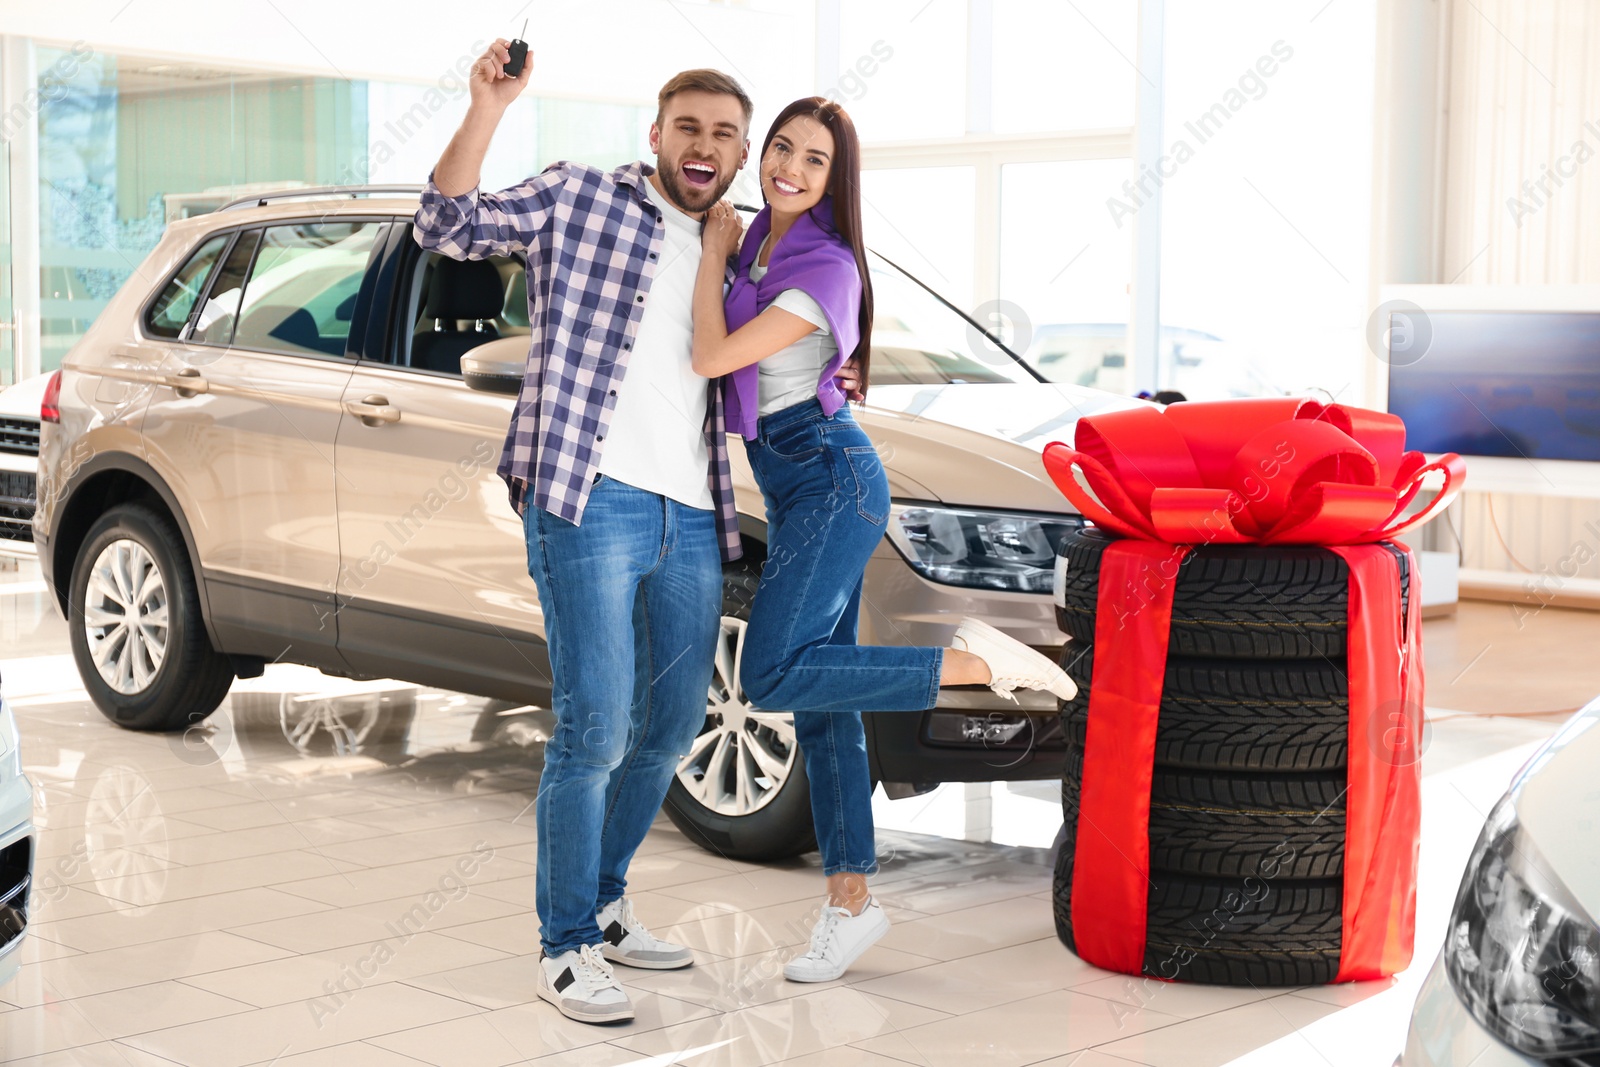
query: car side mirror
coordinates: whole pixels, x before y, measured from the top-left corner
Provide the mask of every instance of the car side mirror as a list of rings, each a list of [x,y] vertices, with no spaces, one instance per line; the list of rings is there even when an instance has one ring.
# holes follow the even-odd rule
[[[460,364],[463,380],[468,387],[474,390],[503,395],[515,396],[519,394],[522,386],[528,352],[529,338],[525,336],[513,336],[495,340],[475,347],[460,357]]]

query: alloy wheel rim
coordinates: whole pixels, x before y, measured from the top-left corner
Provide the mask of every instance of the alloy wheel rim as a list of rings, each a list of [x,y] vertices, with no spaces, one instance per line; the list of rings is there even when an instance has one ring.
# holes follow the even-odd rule
[[[97,889],[120,912],[131,912],[164,899],[170,861],[168,835],[161,803],[146,774],[127,765],[115,765],[97,773],[86,806],[85,833],[86,857]]]
[[[136,541],[124,538],[113,541],[100,552],[90,571],[83,608],[83,623],[91,658],[104,683],[123,695],[133,695],[147,690],[165,659],[169,641],[168,598],[164,577],[150,552]]]
[[[381,719],[379,703],[375,698],[341,702],[336,698],[313,694],[285,694],[280,702],[279,719],[283,735],[298,752],[307,757],[320,756],[319,741],[324,736],[334,756],[341,757],[362,754],[367,738]]]
[[[708,695],[707,724],[677,768],[677,779],[689,794],[706,809],[720,815],[737,817],[750,815],[769,804],[783,788],[793,770],[797,750],[792,713],[758,710],[746,697],[738,680],[747,626],[744,620],[724,615],[714,661],[714,672]]]

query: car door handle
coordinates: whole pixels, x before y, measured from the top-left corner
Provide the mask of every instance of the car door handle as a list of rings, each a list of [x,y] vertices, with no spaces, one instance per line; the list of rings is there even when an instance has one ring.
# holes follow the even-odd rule
[[[358,418],[366,425],[374,427],[399,421],[401,417],[400,409],[389,404],[388,398],[381,395],[371,394],[358,401],[345,401],[345,408],[350,414]]]
[[[181,397],[192,397],[198,394],[210,392],[210,385],[198,369],[191,367],[185,367],[172,374],[161,375],[160,381],[173,389]]]

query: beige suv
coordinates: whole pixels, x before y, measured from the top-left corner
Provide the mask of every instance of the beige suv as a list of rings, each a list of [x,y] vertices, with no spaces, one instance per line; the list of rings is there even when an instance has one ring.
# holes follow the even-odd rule
[[[258,676],[268,663],[295,662],[353,678],[392,678],[531,705],[550,699],[543,622],[519,524],[495,470],[529,341],[525,274],[519,258],[458,262],[421,250],[410,235],[417,189],[365,187],[257,197],[175,224],[67,357],[44,400],[35,539],[88,692],[112,722],[136,730],[176,730],[207,717],[226,697],[233,678]],[[1037,454],[1046,441],[1070,437],[1076,417],[1135,401],[1045,381],[908,274],[877,258],[872,401],[857,416],[882,453],[895,500],[889,533],[867,569],[861,641],[944,645],[959,617],[973,613],[1053,655],[1062,643],[1049,599],[1054,550],[1064,530],[1080,522],[1045,476]],[[790,730],[749,720],[736,675],[743,621],[764,554],[765,511],[740,447],[733,450],[746,557],[726,570],[724,641],[708,703],[707,738],[680,767],[666,810],[691,838],[731,856],[775,857],[811,848],[808,789]],[[1055,777],[1063,754],[1053,701],[1024,693],[1020,708],[979,689],[946,692],[933,712],[868,715],[873,772],[893,795],[908,795],[941,782]]]

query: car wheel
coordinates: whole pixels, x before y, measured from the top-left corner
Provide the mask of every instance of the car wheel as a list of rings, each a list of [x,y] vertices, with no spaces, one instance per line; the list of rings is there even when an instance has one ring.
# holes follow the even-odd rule
[[[195,578],[187,560],[175,547],[184,544],[179,530],[169,518],[142,504],[122,504],[111,509],[90,528],[74,564],[69,602],[71,647],[86,690],[100,710],[118,726],[138,730],[166,731],[183,729],[207,717],[225,698],[234,677],[229,660],[213,648],[204,629]]]
[[[1327,658],[1341,664],[1346,654],[1348,568],[1343,558],[1329,549],[1312,546],[1260,545],[1199,545],[1184,558],[1173,591],[1169,655],[1186,657],[1270,660]],[[1086,644],[1094,642],[1101,555],[1117,539],[1095,528],[1068,530],[1061,545],[1066,559],[1060,622],[1073,639]],[[1405,555],[1397,553],[1400,564],[1401,611],[1404,618],[1410,585]]]
[[[728,858],[764,862],[796,856],[816,848],[808,782],[796,740],[792,714],[753,708],[737,681],[749,611],[759,577],[758,566],[742,561],[725,568],[723,616],[709,694],[706,724],[678,768],[667,793],[664,811],[681,832],[701,847]]]

